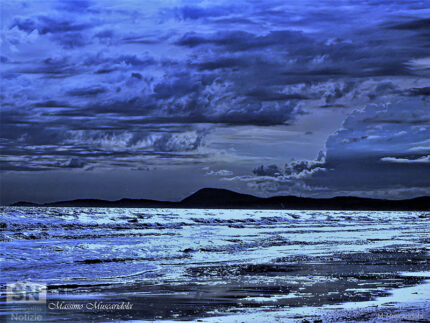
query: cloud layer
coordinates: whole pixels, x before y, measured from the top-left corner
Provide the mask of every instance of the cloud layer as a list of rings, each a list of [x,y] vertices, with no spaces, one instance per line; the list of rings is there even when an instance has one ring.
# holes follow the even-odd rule
[[[399,102],[374,105],[368,105],[364,109],[353,112],[344,122],[342,128],[328,138],[325,153],[321,152],[316,160],[293,161],[285,164],[284,172],[275,165],[258,167],[253,172],[255,176],[245,176],[228,179],[243,181],[256,185],[260,190],[283,191],[292,194],[299,183],[305,187],[309,194],[321,194],[332,195],[339,192],[350,195],[357,195],[389,197],[395,198],[407,194],[430,194],[430,178],[425,175],[430,173],[430,113],[429,102],[425,100],[405,100]]]
[[[1,170],[10,172],[49,171],[68,168],[72,171],[102,169],[142,169],[149,166],[211,165],[228,155],[211,175],[224,176],[235,170],[235,175],[242,177],[250,157],[257,159],[246,180],[250,184],[253,178],[261,184],[264,177],[271,191],[284,189],[287,181],[300,192],[319,192],[319,188],[328,188],[332,192],[351,191],[377,187],[387,191],[395,187],[429,187],[419,174],[428,168],[428,109],[430,56],[428,50],[428,7],[421,1],[348,1],[333,5],[332,1],[281,2],[276,0],[260,2],[246,0],[233,3],[226,1],[146,1],[142,3],[110,1],[51,1],[4,1],[0,59],[2,76],[0,141],[2,148]],[[321,110],[330,110],[332,115],[347,117],[342,127],[326,140],[325,159],[289,161],[285,167],[277,166],[277,160],[263,165],[263,159],[277,154],[278,148],[255,149],[266,144],[262,140],[244,141],[240,150],[216,143],[207,145],[209,134],[245,127],[264,132],[278,126],[296,126],[305,115],[313,122],[302,126],[302,134],[296,141],[306,146],[311,137],[315,142],[319,128],[332,122],[329,118],[320,120]],[[282,137],[276,137],[277,148],[282,143]]]

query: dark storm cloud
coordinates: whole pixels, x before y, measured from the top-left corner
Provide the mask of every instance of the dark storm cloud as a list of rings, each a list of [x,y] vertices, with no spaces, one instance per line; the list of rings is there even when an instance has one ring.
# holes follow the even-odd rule
[[[193,94],[197,93],[204,85],[198,80],[193,80],[191,76],[192,75],[185,74],[181,75],[177,75],[174,78],[165,80],[165,82],[159,83],[154,86],[154,95],[155,99],[165,99],[173,97],[179,98],[189,94]]]
[[[261,165],[255,168],[252,172],[255,176],[253,177],[245,176],[227,179],[228,180],[237,180],[244,181],[253,186],[259,190],[266,191],[266,190],[273,191],[282,190],[282,186],[292,186],[295,188],[300,187],[310,189],[314,188],[316,192],[320,189],[315,185],[310,186],[304,181],[314,176],[323,173],[327,171],[326,167],[325,156],[321,151],[317,159],[318,160],[305,160],[293,161],[285,164],[284,169],[279,168],[277,165]]]
[[[282,30],[280,31],[273,31],[266,35],[260,36],[244,31],[232,31],[220,32],[209,35],[205,35],[194,33],[194,32],[185,34],[181,39],[177,41],[178,45],[191,47],[191,48],[204,45],[213,45],[223,47],[228,50],[233,52],[238,51],[243,51],[254,50],[276,45],[281,47],[299,43],[301,48],[309,42],[309,38],[305,36],[300,32],[295,32],[287,30]]]
[[[64,33],[60,35],[53,35],[52,38],[53,40],[58,42],[65,49],[73,49],[78,47],[82,47],[88,44],[88,42],[82,34],[78,32],[70,32],[68,33]]]
[[[254,169],[253,172],[255,175],[260,176],[272,176],[274,177],[279,176],[283,173],[282,172],[278,167],[277,165],[267,165],[269,166],[260,165],[260,166]]]
[[[83,65],[90,67],[97,65],[105,64],[114,65],[120,65],[140,67],[143,67],[157,63],[152,57],[141,57],[137,55],[121,55],[113,57],[109,57],[102,54],[95,55],[91,55],[84,58]]]
[[[244,67],[249,66],[249,62],[247,62],[240,58],[224,57],[226,58],[214,58],[214,60],[210,61],[210,60],[195,64],[191,64],[195,66],[201,71],[206,71],[204,70],[213,71],[218,69],[227,68],[231,68]]]
[[[58,108],[65,107],[70,107],[70,105],[68,103],[59,101],[51,100],[47,100],[49,101],[41,101],[34,103],[34,106],[37,107]]]
[[[275,179],[265,179],[269,183],[275,184],[279,190],[288,190],[292,178],[297,179],[307,187],[316,189],[324,187],[327,193],[335,192],[341,187],[343,194],[363,195],[372,196],[381,191],[387,194],[392,190],[412,188],[417,189],[428,189],[430,185],[429,177],[422,176],[430,171],[430,115],[429,102],[420,100],[412,99],[389,104],[369,105],[364,110],[355,112],[346,119],[342,128],[327,139],[326,146],[326,152],[313,161],[295,161],[285,164],[285,171],[276,171],[276,176],[264,170],[274,168],[261,166],[252,172],[258,176],[275,176]],[[254,184],[262,179],[247,176],[240,179]],[[273,186],[259,186],[263,188]]]
[[[169,39],[171,35],[160,36],[160,35],[155,36],[153,35],[149,35],[143,34],[145,35],[136,35],[123,37],[121,40],[121,43],[126,44],[148,45],[152,45],[159,44]]]
[[[192,6],[183,6],[185,7],[176,8],[172,10],[174,15],[177,19],[190,20],[195,20],[204,18],[226,16],[235,13],[240,12],[241,8],[233,6],[214,6],[210,7]]]
[[[415,19],[417,20],[412,20],[407,22],[393,25],[388,28],[394,29],[407,30],[426,30],[428,31],[430,27],[430,19]]]
[[[409,90],[406,91],[407,96],[408,95],[415,96],[426,96],[430,95],[430,87],[424,87],[420,88],[413,88]]]
[[[15,18],[9,29],[16,27],[21,30],[30,33],[36,30],[42,35],[49,33],[53,34],[62,33],[82,31],[89,28],[93,28],[93,25],[84,23],[76,23],[72,21],[65,18],[53,18],[45,16],[39,16],[35,18]]]
[[[135,55],[122,55],[112,61],[116,64],[120,64],[123,63],[127,65],[142,67],[156,63],[155,62],[155,60],[151,58],[140,59]]]
[[[105,68],[101,68],[95,71],[94,73],[97,74],[108,74],[114,72],[118,70],[118,68],[111,68],[107,67]]]
[[[142,79],[142,75],[139,73],[132,73],[131,76],[132,77],[136,78],[140,80]]]
[[[69,59],[68,57],[57,57],[55,58],[49,57],[39,61],[35,62],[32,64],[18,64],[13,71],[17,77],[20,74],[41,74],[42,77],[47,78],[72,77],[71,76],[81,73],[79,72],[80,67],[76,67]]]
[[[66,94],[72,96],[93,96],[106,92],[106,89],[102,87],[92,87],[90,88],[79,88],[67,91]]]
[[[147,2],[138,5],[131,2],[83,1],[30,2],[17,10],[16,1],[5,2],[1,60],[2,86],[1,140],[8,157],[21,156],[29,161],[31,156],[48,156],[39,163],[28,163],[35,169],[65,168],[75,158],[90,167],[117,165],[124,167],[139,167],[149,159],[178,164],[182,162],[200,163],[210,156],[204,142],[213,128],[257,125],[263,129],[277,125],[293,125],[304,115],[311,116],[316,111],[338,110],[345,115],[370,103],[397,102],[401,99],[425,98],[429,93],[428,68],[428,19],[422,3],[399,1],[349,1],[334,5],[331,1],[299,2],[268,1],[206,2],[195,4],[179,1],[169,5],[162,2]],[[349,132],[339,131],[327,141],[327,160],[290,162],[277,173],[264,166],[257,169],[255,174],[276,181],[323,177],[318,187],[348,185],[334,179],[331,186],[326,183],[336,171],[345,175],[349,168],[356,175],[352,180],[358,188],[363,164],[388,174],[391,165],[386,158],[420,160],[426,152],[408,151],[402,155],[398,149],[418,140],[429,121],[424,110],[420,112],[421,118],[391,108],[392,116],[377,108],[378,114],[373,114],[366,107],[366,119],[354,114],[344,123]],[[370,147],[378,147],[379,154],[362,155]],[[299,129],[311,138],[318,129]],[[371,133],[353,133],[365,127],[374,127]],[[423,142],[414,149],[426,149],[427,143]],[[423,162],[405,164],[423,168]],[[17,170],[24,170],[22,162],[16,162]],[[389,133],[391,141],[379,139]],[[403,132],[411,133],[402,143]],[[331,122],[323,119],[310,124]],[[401,109],[409,111],[411,107],[404,105]],[[224,152],[210,151],[216,156]],[[364,163],[368,157],[373,163]]]
[[[113,38],[114,34],[114,31],[109,29],[108,30],[104,30],[99,32],[94,35],[94,37],[101,39],[108,38]]]
[[[318,38],[306,36],[301,32],[286,30],[280,30],[261,35],[240,31],[219,32],[212,34],[200,34],[192,33],[184,35],[176,44],[201,51],[199,62],[192,63],[201,71],[212,71],[225,78],[235,81],[238,86],[237,92],[243,92],[242,87],[284,87],[289,84],[294,84],[314,82],[324,82],[330,79],[338,79],[388,76],[399,75],[412,75],[416,73],[405,65],[409,58],[408,54],[393,52],[391,42],[382,42],[376,47],[361,39],[357,42],[335,41],[329,43]],[[332,103],[354,88],[354,82],[350,82],[343,89],[339,89],[330,97],[326,97],[326,103]],[[291,98],[290,94],[278,99],[286,101]],[[423,55],[425,51],[421,49],[413,54]],[[305,95],[298,93],[297,98],[305,99]],[[216,51],[216,55],[210,54],[209,48]],[[240,82],[236,82],[236,75],[241,75]],[[224,53],[231,52],[230,56]]]

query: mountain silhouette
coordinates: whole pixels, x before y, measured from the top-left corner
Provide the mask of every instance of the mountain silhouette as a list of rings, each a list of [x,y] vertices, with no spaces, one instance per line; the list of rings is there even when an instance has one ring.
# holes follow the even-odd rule
[[[426,211],[430,210],[430,196],[426,196],[405,200],[392,200],[376,199],[344,196],[329,198],[308,198],[292,196],[278,196],[266,198],[262,198],[251,195],[234,192],[226,189],[204,188],[196,192],[179,202],[163,201],[144,199],[131,199],[125,198],[114,201],[95,199],[79,199],[67,201],[61,201],[42,204],[27,202],[18,202],[11,205],[14,206],[35,206],[58,207],[107,207],[130,208],[209,208],[232,209],[298,209],[321,210],[371,210]]]

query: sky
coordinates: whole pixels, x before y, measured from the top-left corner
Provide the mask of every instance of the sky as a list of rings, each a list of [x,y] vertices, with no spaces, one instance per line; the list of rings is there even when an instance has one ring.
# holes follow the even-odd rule
[[[268,1],[110,0],[38,1],[2,0],[1,5],[1,28],[0,203],[5,204],[23,200],[41,202],[81,198],[119,199],[123,197],[179,200],[203,187],[217,187],[260,196],[287,195],[322,197],[345,195],[398,199],[430,195],[430,10],[430,1],[400,0]]]

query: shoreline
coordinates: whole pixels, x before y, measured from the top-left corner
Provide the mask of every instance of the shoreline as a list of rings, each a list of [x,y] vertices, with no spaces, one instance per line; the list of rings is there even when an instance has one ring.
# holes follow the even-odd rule
[[[398,314],[414,313],[422,307],[427,308],[428,293],[420,299],[422,285],[427,292],[430,275],[429,219],[424,212],[370,212],[223,210],[182,210],[166,209],[150,210],[47,208],[22,209],[18,208],[5,208],[1,214],[0,254],[5,260],[2,273],[7,283],[39,283],[47,286],[47,303],[42,304],[42,312],[47,321],[84,321],[105,322],[109,320],[126,321],[193,321],[203,320],[264,322],[267,316],[283,321],[320,320],[325,317],[343,322],[349,318],[377,321],[378,313],[391,317]],[[19,308],[3,301],[0,305],[2,317],[16,313]],[[2,299],[6,299],[3,289],[5,284],[1,284]],[[107,305],[95,308],[94,303]]]

